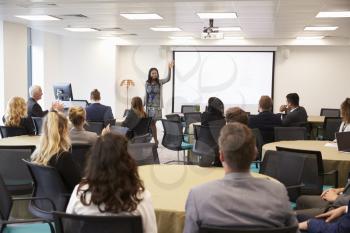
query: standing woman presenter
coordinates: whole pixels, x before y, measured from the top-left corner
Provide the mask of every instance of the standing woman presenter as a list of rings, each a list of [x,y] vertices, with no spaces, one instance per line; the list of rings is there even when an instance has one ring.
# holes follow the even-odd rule
[[[152,133],[155,142],[158,146],[157,132],[156,125],[156,121],[162,118],[163,97],[162,88],[163,84],[169,82],[171,78],[171,72],[174,65],[173,61],[168,64],[168,76],[164,79],[159,79],[159,73],[157,68],[150,68],[148,74],[148,78],[145,85],[146,94],[145,99],[146,111],[148,116],[153,118],[151,125]]]

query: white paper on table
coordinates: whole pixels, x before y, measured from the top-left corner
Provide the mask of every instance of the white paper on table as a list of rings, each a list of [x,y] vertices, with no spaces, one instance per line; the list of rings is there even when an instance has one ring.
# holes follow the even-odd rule
[[[324,146],[327,147],[337,148],[337,143],[331,142],[326,143]]]

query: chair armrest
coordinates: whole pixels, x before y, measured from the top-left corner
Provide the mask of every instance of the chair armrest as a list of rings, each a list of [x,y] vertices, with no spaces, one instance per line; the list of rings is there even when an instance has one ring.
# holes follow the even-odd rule
[[[301,188],[305,186],[304,184],[298,184],[300,185],[296,185],[286,186],[287,191],[289,189],[292,189]]]
[[[17,201],[32,200],[32,201],[39,200],[45,200],[49,202],[52,206],[53,207],[53,211],[56,211],[56,207],[54,203],[51,199],[44,197],[24,197],[22,198],[12,198],[13,201]]]
[[[334,177],[334,187],[337,188],[339,187],[339,177],[338,179],[339,171],[337,170],[332,170],[322,174],[325,176],[333,175]]]
[[[331,170],[331,171],[323,173],[323,175],[329,175],[338,174],[338,170]]]

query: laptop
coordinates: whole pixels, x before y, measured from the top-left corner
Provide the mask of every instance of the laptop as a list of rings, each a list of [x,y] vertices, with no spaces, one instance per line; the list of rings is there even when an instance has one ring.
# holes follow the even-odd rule
[[[337,141],[338,151],[346,152],[350,152],[350,132],[336,132],[335,135]]]

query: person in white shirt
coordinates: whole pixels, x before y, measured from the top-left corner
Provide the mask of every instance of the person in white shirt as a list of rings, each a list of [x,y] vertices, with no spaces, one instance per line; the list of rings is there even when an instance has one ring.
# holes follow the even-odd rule
[[[98,138],[91,150],[91,153],[86,166],[84,177],[81,182],[75,187],[66,210],[67,213],[79,215],[140,215],[142,219],[143,233],[157,233],[157,227],[155,215],[150,193],[145,189],[142,181],[139,176],[136,163],[129,154],[127,150],[128,141],[124,136],[108,133]]]
[[[350,131],[350,98],[346,98],[341,105],[341,112],[342,122],[339,129],[339,132],[346,132]]]

